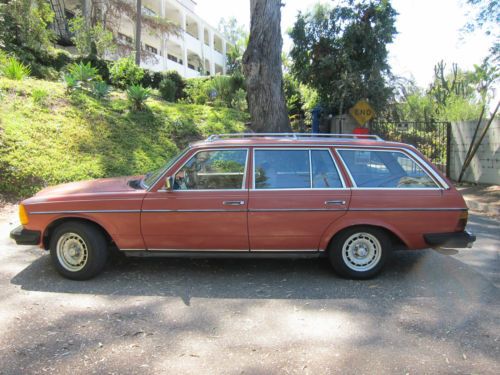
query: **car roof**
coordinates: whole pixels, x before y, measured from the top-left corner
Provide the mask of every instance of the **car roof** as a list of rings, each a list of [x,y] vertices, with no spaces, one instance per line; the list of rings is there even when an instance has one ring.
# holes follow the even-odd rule
[[[388,142],[376,135],[342,134],[330,134],[298,133],[235,133],[233,134],[222,134],[212,135],[206,139],[191,144],[191,147],[204,147],[208,146],[212,147],[245,146],[317,146],[361,146],[384,147],[408,147],[407,144],[395,142]]]

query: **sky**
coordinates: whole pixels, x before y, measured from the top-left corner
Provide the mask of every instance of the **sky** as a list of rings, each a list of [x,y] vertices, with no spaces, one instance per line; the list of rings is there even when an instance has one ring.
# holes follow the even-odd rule
[[[488,53],[492,41],[481,32],[477,32],[473,34],[465,34],[460,31],[470,15],[470,8],[464,4],[466,0],[393,0],[392,5],[399,14],[396,20],[396,27],[398,32],[393,43],[388,46],[389,54],[389,62],[394,74],[408,78],[414,78],[419,87],[426,88],[432,82],[434,71],[434,65],[441,60],[445,61],[450,69],[452,63],[457,63],[461,69],[472,69],[474,64],[479,64]],[[236,17],[239,23],[249,28],[250,20],[250,9],[249,0],[196,0],[196,13],[211,25],[216,27],[221,17]],[[285,51],[291,48],[292,42],[288,36],[286,31],[293,26],[297,13],[311,8],[319,0],[281,0],[285,5],[282,9],[282,30]],[[335,3],[332,1],[320,0],[324,3]]]

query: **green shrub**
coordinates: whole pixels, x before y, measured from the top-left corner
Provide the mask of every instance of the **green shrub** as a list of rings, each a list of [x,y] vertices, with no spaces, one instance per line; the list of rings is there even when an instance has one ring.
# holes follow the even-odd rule
[[[203,77],[201,78],[192,78],[186,80],[185,95],[186,93],[185,102],[193,104],[205,104],[209,101],[210,97],[210,85],[211,77]]]
[[[169,102],[175,102],[176,96],[176,92],[177,88],[175,82],[172,80],[168,78],[164,78],[161,82],[159,88],[159,90],[163,99]]]
[[[49,95],[47,91],[43,89],[34,89],[32,92],[32,98],[35,103],[40,105],[44,105],[47,103],[47,99]]]
[[[247,111],[248,107],[246,97],[246,92],[244,89],[240,88],[234,94],[231,103],[231,107],[238,110],[243,112]]]
[[[176,87],[175,98],[176,101],[185,97],[185,93],[184,91],[186,87],[186,82],[184,78],[176,71],[175,70],[171,70],[164,73],[164,77],[173,81],[174,82]]]
[[[147,87],[155,89],[159,89],[161,81],[164,79],[164,75],[160,72],[150,71],[151,70],[144,69],[144,75],[140,82],[140,83],[143,87]]]
[[[127,97],[130,103],[132,111],[140,111],[144,109],[146,100],[150,97],[150,90],[139,85],[131,85],[127,90]]]
[[[93,96],[100,99],[104,98],[108,95],[110,90],[109,86],[105,82],[101,81],[96,81],[94,82],[93,82],[91,91]]]
[[[129,86],[137,86],[142,79],[144,75],[144,70],[140,67],[136,65],[131,56],[127,58],[122,58],[113,63],[110,70],[110,75],[111,83],[117,87],[121,88],[125,88]]]
[[[2,74],[6,76],[7,78],[15,80],[21,80],[30,75],[32,69],[28,66],[23,64],[13,57],[9,57],[4,65],[2,70]]]
[[[57,80],[60,75],[59,71],[52,67],[37,63],[33,63],[29,66],[31,66],[31,76],[41,79],[50,80]]]

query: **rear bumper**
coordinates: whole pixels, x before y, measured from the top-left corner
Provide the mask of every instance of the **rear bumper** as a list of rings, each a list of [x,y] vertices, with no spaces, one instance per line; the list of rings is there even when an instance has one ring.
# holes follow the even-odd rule
[[[41,232],[39,231],[30,230],[26,229],[22,226],[18,226],[10,232],[10,237],[19,245],[38,245],[40,242]]]
[[[472,247],[473,242],[476,240],[476,236],[467,231],[462,232],[442,233],[424,234],[424,238],[427,243],[432,247],[462,248],[468,248]]]

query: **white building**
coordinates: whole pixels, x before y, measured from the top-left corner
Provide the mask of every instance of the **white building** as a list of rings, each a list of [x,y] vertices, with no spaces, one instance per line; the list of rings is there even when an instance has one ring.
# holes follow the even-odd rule
[[[144,26],[141,38],[143,48],[150,52],[154,57],[140,63],[142,67],[156,71],[175,70],[187,78],[205,75],[226,74],[226,53],[228,42],[221,33],[209,25],[199,16],[195,12],[196,3],[192,0],[142,0],[143,13],[152,16],[159,16],[173,22],[179,26],[181,31],[179,35],[168,35],[163,38],[152,34]],[[133,48],[134,44],[135,24],[126,17],[121,17],[118,30],[113,30],[114,34],[123,42],[129,43]],[[65,6],[67,10],[71,11],[80,6],[82,0],[65,0]],[[134,3],[134,0],[128,0]]]

